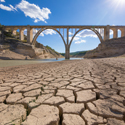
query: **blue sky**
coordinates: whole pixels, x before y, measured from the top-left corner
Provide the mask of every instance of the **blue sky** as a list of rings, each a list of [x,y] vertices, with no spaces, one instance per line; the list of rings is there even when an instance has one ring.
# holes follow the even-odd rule
[[[34,0],[0,0],[0,23],[3,25],[125,25],[125,0]],[[71,46],[70,52],[71,51],[72,52],[86,50],[90,50],[96,48],[100,42],[97,36],[93,33],[87,30],[82,30],[75,38]],[[60,52],[64,52],[65,50],[63,42],[59,35],[51,30],[43,32],[38,38],[37,41],[43,44],[44,45],[48,45],[55,49],[56,51]],[[119,37],[120,35],[120,30],[119,32]]]

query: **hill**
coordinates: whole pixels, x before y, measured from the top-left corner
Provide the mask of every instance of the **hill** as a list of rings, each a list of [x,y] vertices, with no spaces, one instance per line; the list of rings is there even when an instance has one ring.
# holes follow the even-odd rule
[[[28,43],[27,42],[27,36],[24,36],[24,40],[23,41],[19,40],[19,33],[17,32],[18,33],[14,36],[13,36],[11,31],[7,32],[2,29],[2,26],[0,26],[0,59],[37,59],[54,58],[62,58],[63,56],[59,53],[55,51],[55,50],[48,46],[44,46],[43,44],[36,42],[36,43],[35,47]]]
[[[85,58],[100,58],[113,57],[117,57],[122,56],[120,57],[125,57],[125,37],[120,37],[122,38],[115,38],[107,40],[99,44],[98,47],[92,50],[87,52],[84,57]]]
[[[70,53],[70,57],[80,57],[80,58],[84,56],[87,52],[88,51],[75,51],[77,52],[72,52]],[[66,54],[64,53],[59,53],[63,56]]]

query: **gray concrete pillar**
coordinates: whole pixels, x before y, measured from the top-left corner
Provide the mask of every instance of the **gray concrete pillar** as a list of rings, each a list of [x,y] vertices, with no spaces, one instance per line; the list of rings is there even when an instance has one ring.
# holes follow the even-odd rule
[[[118,32],[117,28],[114,28],[113,31],[113,38],[117,38],[118,36]]]
[[[27,27],[27,41],[28,43],[32,43],[33,37],[33,30],[30,26],[29,24]]]
[[[109,34],[110,26],[108,24],[104,29],[104,41],[109,39]]]
[[[24,40],[24,29],[20,29],[20,40]]]

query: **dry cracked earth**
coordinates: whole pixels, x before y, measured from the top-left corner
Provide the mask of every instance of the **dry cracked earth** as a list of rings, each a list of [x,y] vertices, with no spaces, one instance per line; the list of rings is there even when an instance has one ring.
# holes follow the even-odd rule
[[[39,64],[20,66],[16,67],[0,68],[0,125],[125,125],[125,58],[109,58],[105,59],[96,59],[67,61]]]

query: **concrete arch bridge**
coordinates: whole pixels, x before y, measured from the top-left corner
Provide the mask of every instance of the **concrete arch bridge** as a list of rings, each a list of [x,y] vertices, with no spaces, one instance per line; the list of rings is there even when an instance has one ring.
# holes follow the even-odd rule
[[[65,59],[69,59],[70,57],[70,47],[75,36],[81,31],[85,29],[88,29],[94,32],[98,37],[101,43],[104,42],[109,39],[110,33],[110,29],[113,30],[113,38],[117,38],[118,36],[118,30],[121,30],[121,37],[125,37],[125,26],[109,26],[111,25],[103,26],[81,26],[83,25],[79,26],[73,26],[75,25],[71,26],[70,25],[64,26],[35,26],[37,25],[33,26],[28,25],[26,26],[4,26],[4,30],[10,30],[10,28],[14,36],[15,34],[16,36],[16,30],[19,29],[20,36],[20,40],[24,40],[24,30],[27,29],[27,42],[35,46],[36,40],[39,35],[44,31],[48,29],[51,29],[55,31],[59,34],[62,39],[65,46]],[[35,28],[39,29],[37,33],[36,33],[34,37],[33,36],[33,29]],[[69,39],[69,30],[71,30],[72,34],[70,41]],[[66,34],[66,40],[64,35],[64,34]]]

